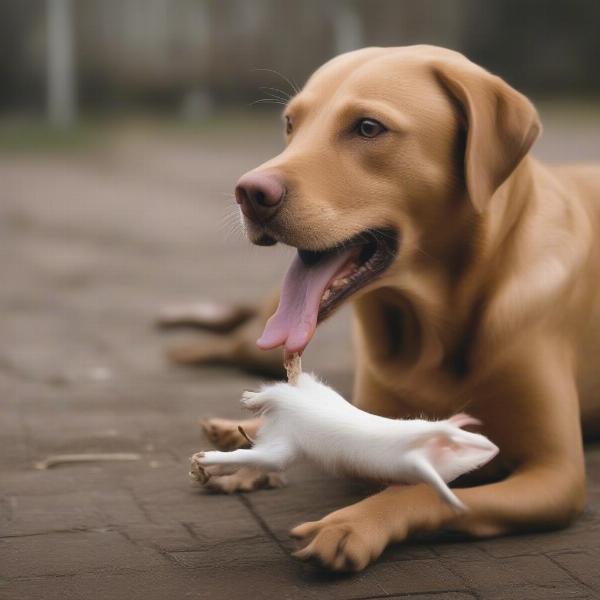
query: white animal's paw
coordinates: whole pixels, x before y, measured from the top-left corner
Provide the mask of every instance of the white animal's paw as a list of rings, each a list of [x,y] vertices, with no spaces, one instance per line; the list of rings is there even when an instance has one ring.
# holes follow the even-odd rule
[[[202,451],[194,454],[190,459],[191,466],[189,474],[192,479],[204,486],[208,484],[212,477],[218,477],[235,473],[240,468],[239,465],[231,464],[222,461],[222,457],[230,454],[218,451]]]
[[[244,406],[245,405],[252,402],[252,401],[255,397],[260,395],[260,392],[253,391],[249,390],[246,390],[242,392],[241,402]]]
[[[202,485],[206,484],[210,478],[210,475],[205,469],[202,465],[201,462],[204,457],[204,452],[196,452],[190,459],[190,469],[189,474],[190,478]]]
[[[263,391],[258,392],[254,391],[247,390],[242,393],[242,396],[240,402],[243,407],[253,412],[258,412],[262,410],[264,406],[268,399],[268,395]]]
[[[298,399],[299,395],[304,396],[304,392],[295,386],[282,382],[271,384],[262,387],[260,391],[247,391],[243,392],[241,400],[242,406],[256,413],[266,410],[269,406],[290,400]]]

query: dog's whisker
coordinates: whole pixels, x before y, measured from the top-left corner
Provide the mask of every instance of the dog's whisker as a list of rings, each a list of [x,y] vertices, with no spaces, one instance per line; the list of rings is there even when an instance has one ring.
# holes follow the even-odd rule
[[[264,93],[267,94],[267,98],[271,98],[277,100],[279,100],[286,103],[289,101],[289,97],[282,95],[266,90],[263,88],[261,88]]]
[[[278,104],[284,106],[288,105],[287,104],[286,102],[280,101],[273,98],[265,98],[261,99],[258,99],[249,104],[251,105],[263,103],[267,103]]]
[[[273,69],[267,68],[256,68],[255,71],[260,71],[269,72],[275,74],[285,81],[290,87],[294,91],[294,95],[300,92],[298,85],[294,83],[287,77],[278,71]]]
[[[289,101],[291,97],[291,95],[283,90],[276,88],[265,86],[260,86],[259,89],[274,96],[280,97],[282,99]]]

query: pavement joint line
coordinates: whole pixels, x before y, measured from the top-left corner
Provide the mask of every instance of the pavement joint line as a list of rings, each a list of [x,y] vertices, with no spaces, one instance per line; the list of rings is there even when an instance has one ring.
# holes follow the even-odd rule
[[[287,557],[291,558],[288,551],[268,525],[267,523],[254,508],[249,500],[243,495],[239,494],[237,497],[242,504],[247,510],[263,531],[279,548],[285,555]]]
[[[553,556],[562,556],[575,555],[582,554],[589,555],[588,549],[575,549],[573,550],[567,549],[563,550],[551,550],[545,553],[548,557]]]
[[[8,582],[15,582],[32,581],[49,578],[72,578],[81,575],[101,575],[105,574],[114,575],[152,573],[154,569],[117,568],[100,568],[96,569],[86,569],[65,573],[45,573],[37,575],[32,575],[11,577],[3,576]]]
[[[190,536],[192,538],[195,540],[200,541],[200,539],[197,534],[193,528],[192,524],[188,522],[182,522],[180,523],[183,528]]]
[[[170,550],[162,550],[160,551],[170,555],[175,554],[198,553],[196,552],[202,551],[198,548],[194,547],[195,548],[185,548]],[[256,535],[240,537],[236,538],[235,542],[237,543],[250,541],[255,540],[262,540],[263,536],[260,534],[256,534]],[[232,540],[228,539],[224,539],[219,541],[211,541],[210,544],[212,547],[216,547],[225,546],[231,544]],[[206,540],[198,539],[199,542],[207,543]]]
[[[396,598],[409,598],[411,597],[428,595],[433,596],[457,593],[468,595],[478,600],[480,598],[473,591],[466,589],[449,589],[443,590],[435,590],[429,591],[427,590],[411,592],[387,593],[387,594],[352,597],[352,600],[372,600],[387,599],[392,600]]]
[[[547,558],[556,566],[569,576],[573,580],[577,582],[585,588],[595,594],[599,591],[590,586],[576,575],[572,573],[561,565],[561,564],[554,559],[551,555],[545,553],[542,555]]]
[[[14,514],[14,503],[16,500],[14,496],[6,496],[0,498],[0,514],[4,513],[2,519],[8,522],[12,521]]]
[[[104,528],[74,528],[54,530],[50,530],[41,532],[25,533],[20,534],[18,533],[14,534],[0,535],[0,540],[5,539],[35,537],[56,534],[65,534],[88,533],[101,533],[116,530],[112,527],[106,527]]]
[[[124,488],[129,494],[132,500],[147,521],[149,523],[153,525],[158,525],[157,524],[146,507],[141,501],[134,490],[130,488]]]
[[[466,586],[469,593],[477,600],[482,600],[482,598],[478,592],[469,587],[468,581],[466,579],[460,572],[456,572],[451,565],[449,560],[445,557],[441,555],[434,550],[434,554],[436,554],[436,560],[453,575],[458,579]]]

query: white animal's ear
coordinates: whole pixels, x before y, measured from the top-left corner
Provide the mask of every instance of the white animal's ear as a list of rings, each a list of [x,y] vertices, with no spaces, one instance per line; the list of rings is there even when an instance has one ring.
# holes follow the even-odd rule
[[[536,109],[528,99],[500,78],[469,61],[437,61],[433,68],[435,76],[464,116],[466,135],[466,144],[464,156],[464,174],[467,191],[474,208],[479,212],[484,210],[493,194],[512,172],[527,153],[542,129]]]

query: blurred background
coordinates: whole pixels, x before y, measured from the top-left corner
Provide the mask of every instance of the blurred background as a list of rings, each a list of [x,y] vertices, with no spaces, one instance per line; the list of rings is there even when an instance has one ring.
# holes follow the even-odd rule
[[[532,97],[540,110],[545,129],[533,152],[549,161],[600,160],[600,1],[589,0],[0,0],[0,404],[1,531],[11,537],[0,544],[0,596],[8,598],[82,598],[92,589],[108,597],[184,597],[215,589],[215,597],[239,597],[224,591],[243,587],[243,597],[260,597],[271,587],[275,598],[294,595],[299,581],[291,563],[280,564],[281,552],[264,530],[267,519],[284,545],[288,543],[287,528],[302,519],[317,518],[365,493],[341,479],[337,484],[310,469],[292,475],[292,486],[275,494],[221,498],[191,491],[187,479],[190,455],[205,445],[196,422],[200,416],[240,417],[239,391],[257,387],[258,378],[221,367],[177,368],[164,359],[165,346],[200,340],[213,347],[219,341],[200,331],[162,332],[152,326],[160,309],[168,304],[203,300],[257,302],[278,284],[291,259],[290,249],[249,246],[240,229],[233,191],[238,176],[279,152],[283,144],[279,104],[321,64],[338,53],[368,45],[438,44],[460,50]],[[353,381],[347,307],[320,327],[302,362],[349,397]],[[404,546],[397,550],[401,568],[387,558],[373,579],[339,580],[342,591],[323,590],[299,597],[379,596],[381,577],[391,594],[411,591]],[[68,464],[49,470],[34,470],[34,464],[55,454],[134,452],[136,463]],[[596,532],[589,519],[547,548],[583,548]],[[505,575],[507,589],[539,579],[539,590],[563,578],[547,566],[519,577]],[[408,557],[436,557],[437,552],[408,551]],[[523,552],[500,546],[490,557]],[[438,574],[431,585],[453,580]],[[175,559],[163,568],[169,551]],[[212,542],[218,554],[205,551]]]
[[[232,194],[238,176],[278,152],[282,145],[280,105],[321,64],[338,53],[369,45],[437,44],[460,50],[532,97],[541,112],[546,131],[534,151],[549,161],[600,158],[600,35],[600,3],[594,0],[303,0],[0,0],[0,228],[6,285],[0,298],[6,314],[0,333],[8,343],[4,362],[65,379],[63,357],[68,355],[74,373],[80,365],[106,365],[95,374],[112,373],[119,360],[143,370],[160,368],[163,339],[149,327],[161,305],[204,298],[257,301],[279,281],[290,258],[287,250],[250,247],[241,233]],[[319,348],[336,343],[343,318],[324,326]],[[345,358],[324,351],[323,360],[335,368],[350,361],[349,345],[341,345]],[[42,333],[48,344],[32,346]]]
[[[174,116],[202,118],[224,107],[243,107],[257,98],[258,86],[268,78],[256,72],[256,68],[270,68],[301,84],[317,66],[338,53],[368,45],[389,46],[429,42],[458,50],[502,76],[528,94],[568,98],[597,95],[600,90],[598,73],[600,4],[592,0],[486,0],[324,0],[21,0],[0,2],[0,81],[0,106],[3,111],[43,113],[49,110],[57,121],[91,113],[118,114],[134,110],[159,110]]]

